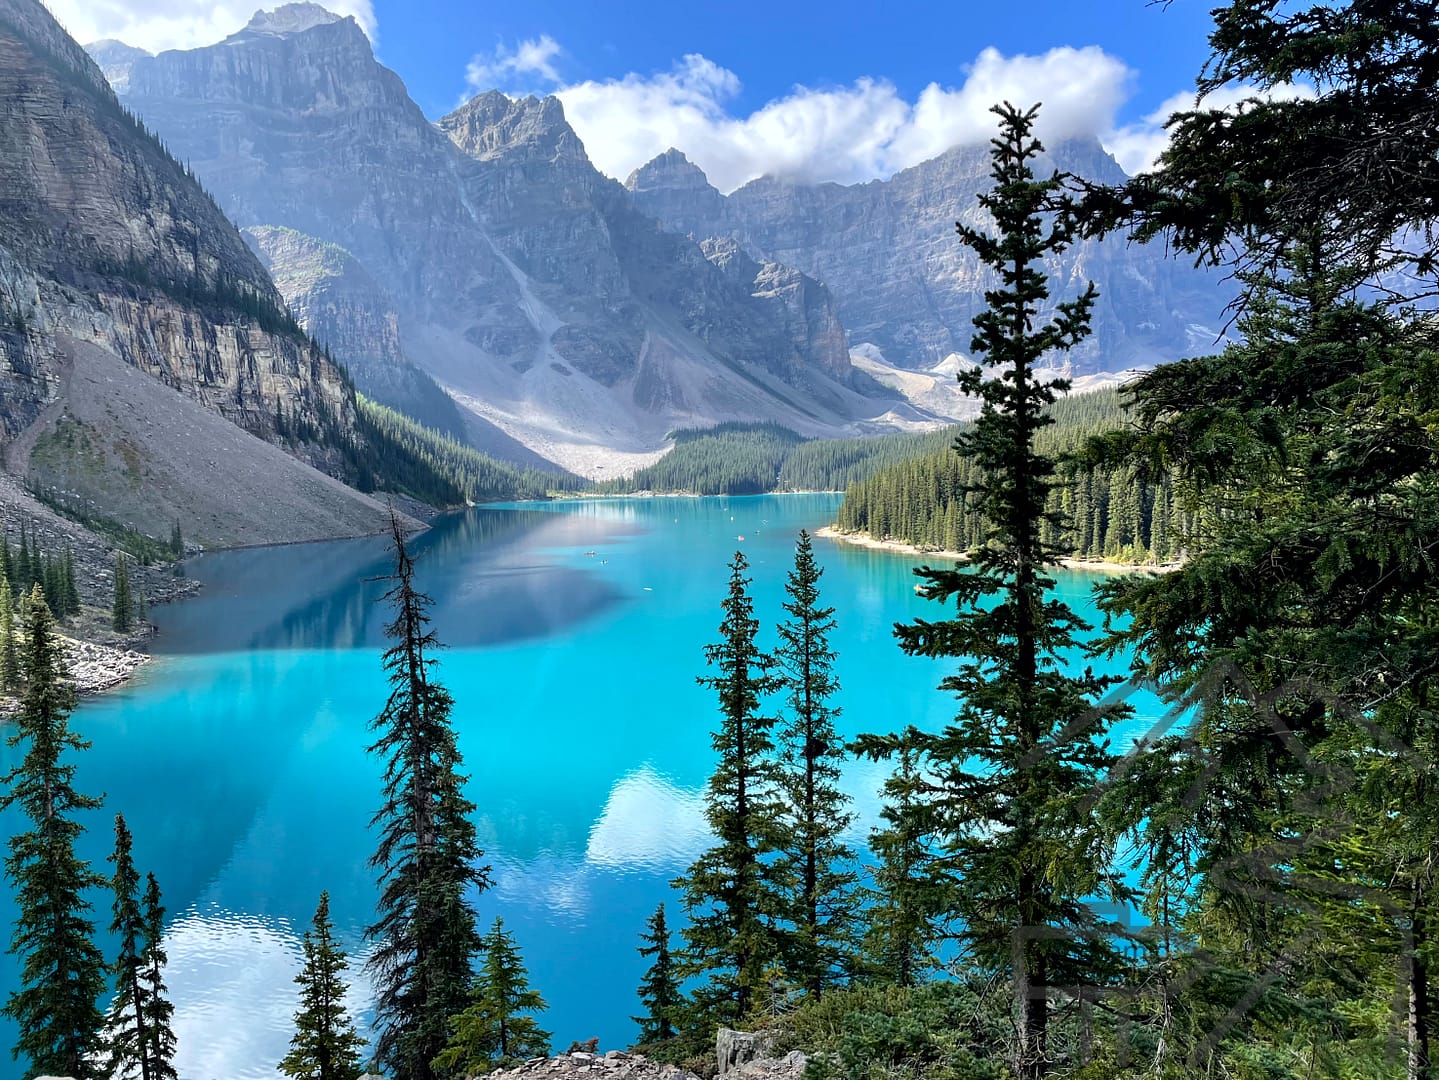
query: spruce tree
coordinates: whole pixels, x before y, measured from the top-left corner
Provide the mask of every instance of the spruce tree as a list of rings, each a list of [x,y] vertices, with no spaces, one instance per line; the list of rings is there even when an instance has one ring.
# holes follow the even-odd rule
[[[453,698],[432,676],[438,643],[426,612],[432,600],[414,587],[414,566],[397,515],[390,522],[395,568],[385,599],[394,607],[394,619],[385,627],[392,644],[381,659],[392,689],[384,708],[370,724],[377,737],[369,750],[384,762],[384,802],[370,823],[380,831],[379,845],[369,864],[379,871],[380,897],[377,920],[366,932],[376,946],[366,964],[376,988],[377,1062],[401,1080],[430,1080],[437,1075],[432,1064],[449,1041],[451,1017],[463,1011],[469,999],[473,960],[481,945],[468,892],[489,887],[471,815],[476,807],[465,797],[462,761],[450,721]]]
[[[26,525],[22,520],[20,530],[20,542],[17,556],[16,575],[16,583],[18,591],[22,594],[28,595],[35,579],[33,563]]]
[[[504,931],[502,920],[497,918],[489,934],[484,936],[481,970],[472,988],[469,1005],[452,1019],[453,1035],[434,1063],[436,1075],[446,1077],[469,1077],[549,1053],[551,1034],[541,1029],[533,1015],[547,1009],[542,996],[529,986],[527,973],[513,936]]]
[[[1084,624],[1054,593],[1047,570],[1059,556],[1042,538],[1054,481],[1054,462],[1035,451],[1035,435],[1054,420],[1043,412],[1069,384],[1035,380],[1034,367],[1045,355],[1065,351],[1086,336],[1095,289],[1058,304],[1052,318],[1037,327],[1035,313],[1048,297],[1044,259],[1069,247],[1077,223],[1060,174],[1037,180],[1030,164],[1042,148],[1031,133],[1037,108],[1022,111],[1006,103],[996,107],[1001,133],[992,143],[994,189],[977,197],[994,222],[996,236],[959,224],[959,236],[998,279],[986,295],[989,308],[976,316],[971,351],[986,362],[959,375],[960,387],[984,402],[979,419],[956,439],[956,450],[976,463],[980,475],[968,493],[989,531],[967,566],[951,569],[919,568],[927,598],[957,604],[952,619],[896,626],[900,645],[908,655],[962,658],[940,687],[961,697],[960,711],[944,731],[862,739],[862,749],[880,756],[909,748],[932,785],[934,840],[953,872],[952,913],[960,939],[986,972],[1007,978],[1012,986],[1016,1032],[1012,1069],[1021,1080],[1043,1077],[1053,1066],[1047,1037],[1055,987],[1103,985],[1115,977],[1110,928],[1099,924],[1091,899],[1124,900],[1124,885],[1111,869],[1112,851],[1086,800],[1114,762],[1103,736],[1124,709],[1097,707],[1096,700],[1113,681],[1092,674],[1066,675],[1064,654],[1075,649]]]
[[[73,616],[80,614],[81,603],[76,583],[73,550],[67,546],[63,566],[63,591],[65,599],[66,615]]]
[[[671,952],[670,932],[667,925],[664,905],[662,902],[648,921],[646,932],[641,935],[642,944],[638,951],[641,956],[653,959],[640,984],[638,993],[647,1015],[632,1018],[640,1027],[638,1042],[642,1045],[664,1041],[674,1037],[682,1003],[675,964]]]
[[[133,603],[130,586],[127,555],[120,550],[116,554],[114,585],[114,596],[112,612],[112,625],[114,630],[122,633],[130,630],[133,618]]]
[[[145,892],[142,901],[142,916],[144,931],[144,948],[141,956],[145,1003],[143,1011],[152,1080],[176,1080],[177,1074],[173,1063],[177,1043],[172,1026],[174,1007],[168,996],[163,977],[167,957],[163,945],[164,914],[158,882],[153,873],[147,873]]]
[[[758,621],[754,618],[744,555],[735,552],[718,643],[706,647],[706,660],[718,673],[697,680],[717,693],[721,720],[711,742],[720,758],[706,788],[705,814],[717,843],[702,854],[675,883],[690,921],[684,930],[683,975],[706,977],[693,994],[698,1019],[705,1025],[736,1024],[748,1013],[764,983],[765,966],[784,956],[786,941],[779,923],[787,911],[786,880],[777,860],[782,840],[781,806],[772,755],[774,717],[763,710],[763,699],[779,688],[772,659],[757,648]]]
[[[80,794],[73,786],[75,764],[64,760],[65,753],[85,750],[90,745],[69,730],[67,719],[77,700],[74,688],[65,680],[59,644],[51,615],[37,586],[29,599],[24,661],[27,682],[10,747],[24,749],[24,758],[3,780],[6,790],[0,809],[18,808],[31,826],[11,836],[4,870],[14,888],[19,910],[10,948],[20,959],[20,987],[10,994],[3,1011],[19,1028],[14,1057],[28,1059],[31,1071],[88,1080],[102,1075],[95,1056],[102,1045],[103,1016],[97,1001],[105,989],[106,962],[94,942],[87,891],[108,883],[75,854],[75,843],[83,828],[76,815],[98,807],[102,800]]]
[[[300,1006],[295,1015],[296,1030],[288,1053],[278,1066],[279,1071],[298,1080],[356,1080],[363,1072],[360,1055],[364,1042],[357,1033],[344,1005],[346,956],[334,939],[327,892],[322,891],[310,930],[303,937],[303,968],[294,980],[300,987]]]
[[[919,985],[934,965],[941,928],[936,925],[950,900],[951,882],[941,861],[931,852],[928,841],[935,834],[934,809],[926,802],[912,749],[899,752],[896,773],[886,786],[887,798],[880,815],[886,825],[872,833],[869,846],[880,862],[873,870],[865,914],[866,928],[862,941],[861,971],[867,982],[909,988]]]
[[[854,888],[858,876],[847,866],[855,857],[841,836],[852,820],[847,799],[837,788],[843,749],[836,736],[834,722],[839,711],[830,703],[839,687],[834,671],[835,656],[828,639],[835,626],[833,607],[821,607],[818,584],[823,572],[815,561],[809,532],[800,530],[793,568],[787,579],[784,609],[788,616],[778,627],[780,643],[775,655],[788,702],[780,743],[781,780],[787,803],[785,854],[797,886],[793,904],[794,942],[786,973],[816,998],[849,968],[855,928]]]
[[[150,929],[139,891],[139,876],[132,857],[132,837],[122,815],[117,814],[115,821],[115,850],[108,860],[115,864],[111,884],[114,896],[113,915],[110,932],[119,937],[120,951],[112,970],[116,980],[116,992],[107,1021],[108,1076],[131,1077],[138,1073],[142,1080],[159,1080],[176,1076],[168,1057],[157,1056],[158,1041],[150,1026],[156,1017],[152,1000],[151,958],[148,954]]]
[[[20,660],[16,638],[14,600],[8,579],[0,574],[0,688],[7,692],[11,692],[17,689],[20,683]]]
[[[170,549],[172,554],[175,559],[179,559],[183,557],[185,551],[180,522],[176,520],[173,527],[170,542]]]

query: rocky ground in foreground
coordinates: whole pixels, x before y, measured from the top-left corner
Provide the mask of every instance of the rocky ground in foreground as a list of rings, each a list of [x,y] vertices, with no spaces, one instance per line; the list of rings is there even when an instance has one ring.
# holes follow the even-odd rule
[[[503,1080],[703,1080],[700,1074],[648,1058],[645,1054],[614,1050],[599,1052],[596,1039],[579,1048],[550,1058],[538,1057],[512,1068],[499,1070],[485,1075]],[[806,1055],[795,1050],[782,1057],[772,1057],[770,1044],[764,1033],[741,1032],[723,1028],[717,1033],[714,1069],[703,1069],[704,1076],[731,1080],[800,1080],[807,1064]]]

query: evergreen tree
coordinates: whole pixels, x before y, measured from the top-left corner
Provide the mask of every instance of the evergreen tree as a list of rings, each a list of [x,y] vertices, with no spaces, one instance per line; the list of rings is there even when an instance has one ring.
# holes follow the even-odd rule
[[[647,931],[640,937],[644,944],[638,949],[640,956],[654,958],[639,987],[639,997],[646,1010],[645,1017],[631,1017],[640,1027],[638,1042],[643,1045],[667,1040],[674,1037],[682,1003],[675,964],[671,952],[670,934],[666,921],[664,904],[662,902],[647,922]]]
[[[0,688],[7,692],[17,690],[21,679],[20,662],[16,639],[14,600],[8,579],[0,574]]]
[[[0,571],[7,582],[15,582],[17,578],[17,571],[12,550],[7,533],[0,527]]]
[[[379,917],[366,933],[377,945],[366,963],[376,987],[377,1061],[402,1080],[429,1080],[437,1075],[432,1064],[448,1042],[450,1018],[464,1010],[469,995],[473,959],[481,944],[468,891],[488,887],[488,874],[470,817],[475,807],[465,796],[461,757],[449,719],[454,700],[433,678],[437,640],[425,613],[432,600],[414,587],[414,566],[397,515],[390,521],[395,567],[386,597],[396,613],[385,632],[393,643],[382,659],[392,690],[384,708],[370,725],[377,737],[369,749],[384,761],[384,802],[371,821],[381,831],[379,844],[369,863],[380,873]]]
[[[706,659],[719,673],[697,680],[717,693],[722,721],[711,742],[720,758],[706,788],[705,813],[718,844],[704,852],[674,884],[683,890],[682,903],[690,920],[684,932],[682,975],[707,977],[693,994],[698,1018],[706,1025],[738,1023],[747,1014],[764,982],[765,965],[783,957],[786,943],[778,923],[787,911],[787,883],[775,859],[782,846],[781,808],[771,754],[774,717],[762,712],[762,699],[779,688],[771,658],[759,650],[744,556],[735,552],[718,643],[706,647]]]
[[[311,928],[303,937],[304,966],[294,980],[300,987],[300,1006],[295,1015],[296,1030],[288,1053],[278,1066],[281,1072],[298,1080],[357,1080],[363,1072],[360,1055],[364,1042],[357,1033],[344,1005],[346,956],[334,939],[327,892],[322,892]]]
[[[1091,899],[1124,900],[1124,884],[1111,869],[1112,853],[1087,799],[1115,761],[1102,736],[1124,709],[1097,707],[1096,700],[1113,681],[1092,674],[1065,675],[1063,654],[1074,649],[1085,624],[1054,594],[1046,568],[1057,563],[1057,551],[1042,540],[1045,523],[1060,524],[1047,506],[1055,487],[1054,462],[1035,451],[1035,434],[1053,419],[1042,412],[1069,384],[1036,381],[1032,370],[1042,356],[1071,348],[1086,335],[1095,292],[1092,284],[1074,300],[1059,303],[1050,321],[1036,328],[1035,312],[1048,296],[1043,260],[1069,246],[1078,227],[1060,175],[1036,180],[1030,163],[1042,148],[1031,133],[1037,109],[1024,110],[997,105],[1001,133],[992,143],[994,189],[978,198],[995,222],[996,236],[959,224],[960,238],[999,279],[986,296],[989,307],[976,317],[971,351],[988,359],[959,377],[961,388],[984,401],[979,420],[956,440],[957,452],[974,460],[980,475],[968,493],[990,529],[968,565],[953,569],[919,568],[927,598],[957,604],[955,617],[938,623],[922,620],[895,628],[902,648],[910,655],[963,658],[940,687],[961,697],[960,712],[943,732],[863,738],[861,748],[878,756],[912,749],[933,783],[935,840],[953,872],[952,906],[960,937],[982,968],[1011,981],[1016,1028],[1012,1069],[1021,1080],[1043,1077],[1052,1069],[1048,1035],[1054,986],[1104,985],[1116,976],[1109,941],[1115,929],[1098,924]]]
[[[140,627],[145,627],[148,623],[148,604],[142,587],[137,586],[132,590],[134,615],[134,624]]]
[[[80,614],[81,604],[76,582],[73,550],[67,545],[63,567],[63,591],[67,616],[74,616]]]
[[[73,786],[74,764],[63,760],[66,751],[82,751],[90,745],[69,730],[67,719],[77,700],[73,686],[66,681],[53,619],[37,586],[30,598],[24,661],[27,682],[10,747],[24,747],[24,759],[4,777],[5,792],[0,809],[19,808],[31,826],[12,835],[4,870],[15,891],[19,910],[10,948],[20,959],[20,988],[12,992],[2,1012],[18,1025],[15,1058],[27,1057],[32,1071],[89,1080],[102,1074],[94,1057],[102,1044],[103,1017],[97,1001],[105,989],[105,962],[94,942],[86,891],[108,883],[75,854],[75,841],[83,830],[76,814],[99,807],[101,800],[78,793]]]
[[[114,598],[112,612],[112,621],[113,629],[122,633],[130,630],[133,617],[133,603],[129,579],[127,556],[118,550],[116,554],[114,585]]]
[[[33,563],[26,525],[22,520],[20,530],[20,543],[17,557],[16,580],[18,591],[22,594],[28,594],[35,581],[35,576]]]
[[[139,876],[132,858],[132,837],[122,815],[117,814],[115,821],[115,850],[108,860],[115,864],[111,885],[114,894],[113,919],[109,931],[120,939],[120,953],[111,970],[116,980],[116,992],[107,1021],[108,1076],[114,1078],[132,1077],[137,1074],[144,1080],[176,1076],[168,1059],[156,1058],[157,1039],[149,1027],[155,1012],[150,997],[152,990],[148,955],[149,928],[139,892]]]
[[[502,920],[497,918],[489,934],[484,935],[481,971],[472,988],[469,1005],[452,1019],[453,1036],[433,1064],[438,1076],[469,1077],[549,1053],[550,1033],[540,1029],[534,1015],[547,1009],[541,995],[529,986],[527,973],[513,936],[504,932]]]
[[[144,1018],[152,1080],[176,1080],[177,1075],[173,1062],[177,1045],[172,1026],[173,1006],[169,999],[163,977],[167,957],[163,945],[164,914],[158,882],[153,873],[147,873],[145,892],[142,901],[142,915],[144,931],[144,950],[141,956],[144,991]]]
[[[173,527],[170,542],[170,550],[175,559],[179,559],[183,557],[185,551],[183,538],[180,523],[177,519]]]
[[[880,861],[873,871],[869,905],[866,911],[867,928],[862,943],[862,971],[869,982],[908,988],[919,985],[933,965],[940,932],[936,923],[949,903],[951,882],[926,842],[935,832],[933,807],[924,799],[913,750],[901,750],[895,774],[886,786],[888,797],[880,815],[886,826],[870,835],[870,848]]]
[[[835,628],[834,608],[821,606],[818,584],[823,571],[815,561],[809,533],[800,530],[793,569],[787,577],[786,620],[780,624],[776,658],[787,697],[787,715],[781,737],[781,781],[787,800],[786,856],[798,885],[794,907],[794,950],[786,972],[816,998],[848,968],[855,928],[853,894],[857,875],[844,865],[853,862],[854,852],[843,843],[842,834],[853,818],[846,808],[848,800],[837,788],[843,751],[833,724],[839,711],[830,704],[838,688],[829,636]]]

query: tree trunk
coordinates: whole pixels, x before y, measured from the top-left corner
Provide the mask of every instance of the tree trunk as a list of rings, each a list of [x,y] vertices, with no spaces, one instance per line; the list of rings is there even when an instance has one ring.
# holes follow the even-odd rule
[[[1427,964],[1423,954],[1427,939],[1427,927],[1421,886],[1416,886],[1413,893],[1408,973],[1407,1080],[1432,1080],[1433,1074],[1431,1064],[1429,1041],[1429,996]]]

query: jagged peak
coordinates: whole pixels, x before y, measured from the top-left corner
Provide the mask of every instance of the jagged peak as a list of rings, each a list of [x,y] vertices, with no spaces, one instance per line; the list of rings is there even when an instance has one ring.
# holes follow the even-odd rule
[[[437,124],[457,146],[470,156],[483,159],[494,158],[523,148],[557,159],[587,160],[583,145],[565,117],[562,103],[554,96],[512,98],[497,90],[490,90],[474,96],[453,112],[440,119]]]
[[[670,147],[643,165],[631,172],[625,182],[625,186],[630,192],[658,188],[707,188],[711,186],[705,173],[699,166],[690,161],[684,153],[674,147]]]
[[[335,14],[317,3],[297,2],[282,5],[271,10],[258,10],[243,30],[255,33],[281,35],[301,33],[319,26],[337,23],[352,17]]]

